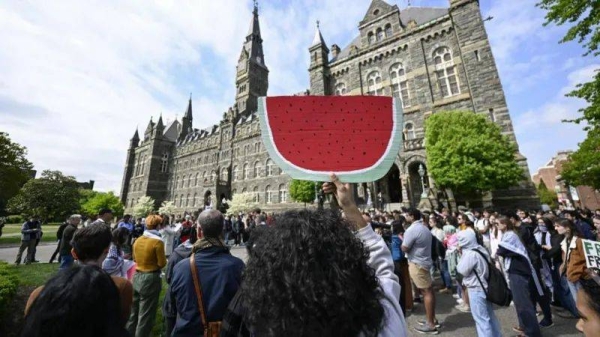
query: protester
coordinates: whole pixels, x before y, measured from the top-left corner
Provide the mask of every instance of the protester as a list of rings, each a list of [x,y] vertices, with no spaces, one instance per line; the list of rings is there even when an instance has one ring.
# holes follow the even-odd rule
[[[175,303],[170,304],[175,306],[177,313],[177,319],[172,333],[172,337],[196,337],[199,331],[203,331],[207,328],[206,324],[222,320],[230,301],[235,295],[240,285],[244,264],[242,260],[231,255],[222,237],[224,221],[223,215],[218,210],[204,210],[197,219],[205,236],[194,243],[192,256],[183,260],[174,267],[170,287]],[[203,305],[200,311],[199,305]]]
[[[60,242],[59,253],[60,269],[65,269],[70,267],[73,265],[74,259],[71,253],[72,247],[71,241],[75,234],[81,221],[81,216],[77,214],[71,216],[68,220],[68,226],[65,227],[62,234],[62,238]]]
[[[158,231],[162,224],[162,218],[158,215],[151,215],[146,218],[146,229],[141,237],[136,240],[133,246],[133,253],[137,267],[135,275],[133,277],[133,290],[134,288],[132,311],[127,324],[127,329],[132,337],[145,337],[149,336],[155,320],[160,292],[162,287],[160,275],[162,268],[166,265],[166,261],[164,243]]]
[[[121,222],[119,222],[117,227],[119,228],[123,228],[127,229],[128,233],[130,234],[133,232],[134,226],[131,222],[131,215],[127,214],[125,214]]]
[[[99,211],[98,216],[98,217],[95,221],[90,224],[91,225],[103,224],[110,225],[111,222],[113,218],[113,211],[109,209],[104,208]]]
[[[181,225],[180,240],[182,242],[184,242],[188,240],[191,233],[191,228],[192,230],[193,224],[192,218],[189,214],[185,216],[185,221],[183,221]]]
[[[165,255],[167,259],[171,254],[173,250],[175,242],[175,238],[177,231],[174,226],[170,225],[167,217],[163,215],[163,226],[159,232],[164,242],[165,251]]]
[[[107,254],[112,238],[110,227],[106,225],[98,225],[85,227],[78,230],[73,237],[72,242],[73,247],[72,252],[74,258],[79,261],[79,265],[94,266],[100,268]],[[121,327],[124,327],[130,313],[133,293],[133,289],[131,284],[127,279],[112,276],[112,280],[118,291],[121,304],[120,310],[118,310],[120,319],[115,323]],[[29,309],[45,287],[39,287],[32,292],[26,305],[25,314],[27,315]],[[67,281],[61,286],[66,290],[70,289],[72,285]],[[91,315],[93,311],[89,313],[83,313],[86,315]],[[59,274],[67,272],[62,270]]]
[[[96,265],[82,265],[61,272],[53,276],[37,294],[37,299],[28,301],[28,310],[20,337],[78,337],[82,336],[99,337],[124,337],[129,336],[122,323],[120,295],[117,287],[111,278]]]
[[[581,330],[586,337],[595,337],[599,335],[600,329],[600,284],[591,279],[589,280],[580,280],[580,289],[577,294],[577,308],[581,316],[582,322],[580,326]]]
[[[409,273],[408,264],[404,253],[401,248],[403,237],[405,231],[403,225],[404,219],[402,216],[401,219],[392,221],[391,225],[392,227],[391,251],[394,264],[394,273],[398,278],[401,289],[400,298],[400,305],[403,313],[406,316],[407,309],[412,310],[412,289]]]
[[[177,314],[175,306],[175,299],[171,290],[170,286],[172,279],[174,267],[181,261],[189,257],[192,253],[193,245],[197,240],[197,232],[195,228],[192,229],[189,239],[182,243],[174,249],[173,253],[169,256],[165,276],[165,280],[168,286],[168,288],[164,296],[162,310],[165,321],[165,336],[171,336],[175,325]]]
[[[291,332],[296,336],[360,336],[407,336],[406,328],[399,302],[400,289],[398,281],[393,272],[393,263],[391,255],[385,244],[362,219],[362,215],[352,199],[349,185],[341,183],[336,176],[331,176],[335,184],[324,184],[324,193],[335,193],[338,203],[345,213],[346,221],[338,213],[330,210],[318,211],[289,211],[274,218],[274,226],[266,227],[254,244],[248,262],[242,286],[242,298],[245,312],[244,321],[255,336],[283,336]],[[351,228],[357,229],[356,236],[352,233]],[[369,251],[369,255],[365,254],[365,249]]]
[[[419,210],[410,208],[406,214],[406,221],[411,224],[405,233],[402,245],[402,250],[406,253],[409,264],[409,272],[411,279],[423,297],[426,313],[426,321],[419,322],[422,326],[414,328],[420,333],[437,334],[439,325],[435,317],[435,295],[432,284],[432,278],[430,273],[430,269],[433,263],[431,255],[432,247],[432,235],[421,219],[421,214]]]
[[[594,240],[596,236],[592,232],[591,226],[586,222],[582,220],[580,215],[576,211],[568,210],[563,212],[564,217],[572,222],[576,225],[577,230],[580,234],[579,236],[581,239]]]
[[[29,264],[36,261],[35,260],[36,240],[41,236],[41,227],[38,215],[33,215],[28,221],[24,222],[21,228],[21,245],[18,252],[15,262],[16,265],[20,265],[22,259],[22,255],[25,249],[27,249],[27,254],[24,263]]]
[[[58,262],[60,262],[60,252],[61,242],[63,234],[64,229],[69,225],[69,218],[67,218],[59,227],[57,230],[56,236],[57,240],[57,244],[56,248],[51,257],[49,261],[51,265],[58,256]]]
[[[503,232],[502,238],[497,253],[504,258],[504,265],[505,271],[508,275],[509,282],[513,297],[513,301],[517,314],[519,326],[514,329],[529,337],[541,337],[540,325],[537,320],[533,298],[544,296],[544,292],[540,281],[532,263],[529,258],[529,255],[516,230],[512,221],[506,217],[500,217],[498,225],[498,229]],[[550,326],[553,322],[543,321],[545,326]]]
[[[502,337],[501,328],[498,320],[495,315],[492,305],[486,298],[486,293],[488,290],[489,261],[491,261],[489,254],[486,248],[478,244],[474,231],[465,230],[458,233],[459,248],[462,255],[459,263],[457,267],[457,272],[463,275],[463,283],[466,287],[469,294],[471,308],[471,312],[476,324],[477,333],[479,337]]]
[[[476,220],[475,223],[475,228],[482,237],[484,246],[489,252],[491,250],[490,235],[490,216],[491,214],[489,210],[486,209],[481,212],[477,209],[473,214]]]
[[[126,227],[119,227],[112,231],[112,240],[107,257],[105,259],[102,264],[102,268],[109,274],[113,276],[117,276],[130,279],[130,269],[134,267],[134,263],[130,260],[126,260],[124,254],[124,249],[130,233]]]

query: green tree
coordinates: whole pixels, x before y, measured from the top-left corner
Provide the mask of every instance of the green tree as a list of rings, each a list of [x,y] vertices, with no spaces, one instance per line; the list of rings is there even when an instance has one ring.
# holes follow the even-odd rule
[[[152,198],[148,196],[143,196],[145,197],[141,197],[134,207],[133,210],[133,214],[136,218],[141,217],[145,217],[149,215],[153,212],[154,212],[155,206],[155,200]]]
[[[170,216],[174,214],[176,210],[176,206],[174,202],[172,201],[163,201],[163,202],[161,206],[158,211],[159,214],[161,215],[165,215]]]
[[[556,209],[558,206],[558,198],[556,192],[554,191],[549,190],[543,180],[541,180],[539,185],[537,187],[538,196],[540,197],[540,200],[542,204],[546,204],[552,209]]]
[[[575,186],[583,185],[592,187],[596,189],[600,189],[600,128],[594,128],[588,132],[588,136],[583,142],[579,144],[579,149],[570,155],[568,161],[563,164],[561,175],[565,180],[568,185]]]
[[[516,146],[501,133],[500,127],[482,115],[464,111],[450,111],[435,113],[426,120],[426,140],[427,162],[429,173],[439,188],[449,188],[456,192],[468,194],[476,194],[497,189],[507,188],[514,185],[523,178],[524,172],[515,160]]]
[[[39,179],[31,179],[26,183],[16,196],[9,200],[8,206],[9,212],[27,215],[38,214],[44,221],[53,220],[60,220],[71,214],[78,212],[80,209],[79,198],[80,200],[79,186],[74,177],[70,176],[65,176],[61,171],[55,171],[45,170]]]
[[[315,182],[310,181],[298,180],[293,180],[290,184],[289,190],[289,194],[291,199],[297,202],[303,202],[306,208],[306,203],[314,202],[315,196],[315,189],[316,187]]]
[[[81,206],[82,212],[88,215],[93,215],[98,214],[99,210],[106,208],[111,209],[116,218],[123,216],[124,208],[119,198],[111,191],[107,193],[101,192],[97,192],[83,204]]]
[[[26,159],[27,149],[17,143],[11,141],[7,133],[0,132],[0,215],[4,215],[8,201],[13,197],[18,194],[19,190],[30,177],[30,172],[34,166]]]

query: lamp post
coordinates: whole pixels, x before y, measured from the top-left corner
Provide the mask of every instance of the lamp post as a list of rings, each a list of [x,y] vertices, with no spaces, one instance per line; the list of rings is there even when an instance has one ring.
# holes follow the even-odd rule
[[[419,165],[418,174],[420,175],[422,186],[422,191],[421,198],[427,198],[427,193],[425,187],[424,180],[425,170],[423,164],[421,164]]]

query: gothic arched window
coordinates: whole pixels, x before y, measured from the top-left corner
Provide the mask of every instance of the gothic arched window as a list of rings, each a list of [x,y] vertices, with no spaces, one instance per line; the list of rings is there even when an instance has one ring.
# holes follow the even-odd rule
[[[406,77],[406,73],[404,67],[402,63],[396,63],[390,67],[390,77],[392,84],[392,92],[393,96],[401,98],[403,107],[407,107],[410,106],[410,98],[409,94],[408,81]]]
[[[377,71],[372,71],[367,77],[368,92],[367,93],[368,95],[377,96],[382,96],[383,94],[382,79],[380,73]]]
[[[439,86],[443,97],[448,97],[460,94],[460,89],[455,66],[450,49],[447,47],[440,47],[434,51],[433,56]]]

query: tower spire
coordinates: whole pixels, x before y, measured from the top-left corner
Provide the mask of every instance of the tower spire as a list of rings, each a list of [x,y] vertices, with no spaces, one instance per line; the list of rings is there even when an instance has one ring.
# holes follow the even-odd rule
[[[320,44],[326,46],[326,44],[320,31],[320,22],[318,19],[316,22],[316,28],[315,35],[312,42],[311,47],[316,46]]]

